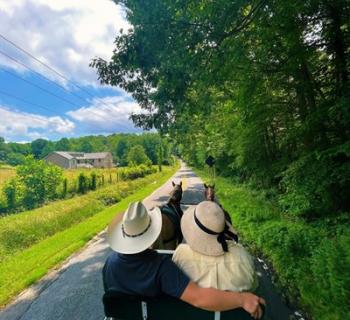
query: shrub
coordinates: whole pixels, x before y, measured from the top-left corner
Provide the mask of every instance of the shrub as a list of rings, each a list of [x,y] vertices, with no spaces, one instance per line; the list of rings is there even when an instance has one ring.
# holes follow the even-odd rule
[[[280,198],[280,203],[285,210],[294,215],[300,215],[313,217],[327,214],[330,212],[348,211],[350,208],[350,199],[348,196],[350,193],[350,172],[349,168],[350,154],[350,143],[321,152],[314,152],[303,157],[292,163],[284,173],[281,183],[284,193]]]
[[[103,205],[108,206],[112,205],[119,202],[122,198],[122,197],[119,191],[115,189],[110,189],[106,190],[102,191],[104,192],[99,193],[97,199],[103,203]]]
[[[68,188],[68,181],[66,177],[63,181],[62,192],[62,198],[65,198],[67,194]]]
[[[33,208],[43,203],[47,200],[51,200],[57,198],[57,189],[61,183],[63,178],[63,169],[40,160],[36,160],[31,156],[27,156],[23,165],[18,166],[16,170],[19,182],[23,187],[23,199],[22,201],[25,208]]]
[[[90,189],[92,190],[96,190],[97,186],[97,176],[95,172],[92,172],[91,175],[91,185]]]
[[[14,211],[19,205],[19,196],[20,192],[19,188],[20,188],[18,181],[16,178],[12,178],[12,179],[8,181],[5,185],[3,190],[6,200],[6,205],[7,211]]]
[[[78,177],[78,193],[85,194],[87,192],[88,188],[88,181],[86,175],[84,173],[80,173]]]
[[[315,319],[340,319],[346,319],[350,313],[350,306],[349,302],[350,296],[350,233],[331,239],[324,239],[315,250],[312,256],[309,266],[309,276],[304,281],[300,282],[301,290],[303,298],[312,308],[315,315]]]

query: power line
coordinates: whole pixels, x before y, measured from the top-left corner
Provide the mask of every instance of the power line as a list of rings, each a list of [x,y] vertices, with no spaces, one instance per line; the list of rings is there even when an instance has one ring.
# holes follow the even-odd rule
[[[48,111],[52,114],[56,116],[58,115],[63,117],[67,118],[67,115],[62,113],[58,113],[46,107],[36,103],[34,103],[24,99],[11,94],[0,90],[0,94],[11,98],[22,102],[28,104],[32,105],[38,108]],[[106,119],[103,116],[93,112],[94,111],[89,110],[90,113],[94,114],[104,120]],[[128,129],[126,126],[120,123],[117,123],[121,126]],[[74,117],[70,116],[70,117],[74,119]]]
[[[70,80],[59,72],[47,64],[43,62],[32,54],[15,43],[0,33],[0,38],[1,38],[7,42],[39,63],[47,68],[66,81],[71,83],[76,87],[87,94],[91,97],[98,101],[109,108],[110,106],[114,107],[114,105],[105,103],[103,100],[94,96],[89,92],[74,82],[74,81]],[[76,104],[71,102],[68,100],[64,98],[62,98],[39,86],[30,82],[30,81],[18,76],[11,72],[5,69],[1,68],[0,68],[6,72],[11,74],[16,77],[48,93],[58,98],[76,106],[79,108],[82,108]],[[102,116],[91,110],[89,110],[89,112],[94,114],[104,120],[105,118]],[[127,127],[121,123],[119,123],[120,126],[129,129],[128,127]],[[37,73],[36,70],[35,73]]]
[[[80,99],[85,102],[87,102],[86,99],[75,93],[68,90],[63,86],[59,84],[40,73],[36,71],[30,67],[11,56],[4,52],[0,50],[0,54],[1,54],[9,59],[22,66],[39,76],[49,82],[53,84],[62,89],[68,93]]]
[[[32,54],[15,43],[0,33],[0,38],[9,43],[16,48],[30,57],[53,72],[60,77],[66,81],[71,83],[76,87],[91,97],[108,107],[109,105],[99,98],[98,98],[80,86],[75,82],[69,79],[65,76],[63,75],[52,67],[37,58]]]
[[[46,89],[16,74],[4,68],[0,67],[0,70],[2,70],[7,73],[25,82],[30,85],[35,87],[42,91],[59,99],[63,101],[79,108],[80,108],[80,106],[73,102],[57,95]]]
[[[52,113],[54,115],[58,115],[54,111],[44,106],[31,102],[16,96],[8,93],[1,90],[0,89],[0,94],[4,95],[16,100],[26,103],[48,111]],[[65,115],[61,114],[59,114],[63,116]]]
[[[0,33],[0,37],[24,53],[29,56],[36,61],[47,68],[66,81],[71,83],[82,91],[89,95],[91,97],[97,99],[96,97],[86,90],[73,81],[69,79],[65,76],[63,75],[52,67],[42,61],[29,52],[13,42]]]

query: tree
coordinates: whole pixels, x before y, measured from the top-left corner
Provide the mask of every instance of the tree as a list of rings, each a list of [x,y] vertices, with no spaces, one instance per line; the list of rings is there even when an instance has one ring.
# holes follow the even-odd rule
[[[88,153],[92,152],[93,150],[92,144],[88,141],[87,140],[83,140],[82,145],[81,143],[80,151]]]
[[[48,143],[48,140],[43,139],[39,138],[41,139],[37,139],[31,142],[31,149],[32,153],[36,159],[37,159],[41,158],[42,154],[42,152]]]
[[[7,157],[7,153],[9,152],[9,148],[5,142],[4,138],[2,137],[0,137],[0,161],[6,161]]]
[[[319,159],[326,159],[323,165],[331,166],[327,176],[340,176],[344,164],[350,161],[347,145],[350,139],[349,92],[350,48],[350,4],[349,0],[292,2],[275,0],[225,1],[185,1],[157,0],[153,1],[121,0],[122,4],[127,8],[127,18],[134,28],[117,36],[112,60],[95,59],[91,65],[97,69],[102,83],[120,86],[136,99],[145,112],[131,116],[135,124],[145,129],[156,128],[161,134],[168,133],[178,144],[185,158],[192,164],[200,165],[208,154],[214,155],[217,160],[217,167],[222,173],[236,176],[240,180],[249,180],[258,186],[266,188],[275,187],[282,193],[292,189],[301,193],[306,182],[312,178],[317,167],[315,163],[303,161],[317,154]],[[326,178],[324,188],[334,194],[344,187],[347,191],[350,181],[346,178],[335,183]],[[326,196],[330,202],[328,207],[338,211],[350,209],[349,203],[343,198]],[[292,179],[299,160],[301,164],[308,163],[314,170],[300,170],[309,174],[302,179]],[[309,196],[317,199],[321,194],[315,190],[310,190]],[[302,198],[302,193],[290,198],[284,198],[292,207],[294,197]],[[298,182],[293,188],[286,183]]]
[[[58,151],[70,151],[71,145],[70,146],[70,142],[67,138],[64,138],[60,139],[60,140],[56,142],[55,146],[55,150]]]
[[[7,163],[8,163],[13,166],[16,166],[24,163],[25,159],[25,156],[20,153],[12,153],[14,152],[7,154]]]
[[[144,149],[141,145],[136,145],[132,147],[128,153],[127,157],[128,165],[131,166],[143,164],[150,165],[151,163],[151,161],[147,156]]]
[[[63,170],[57,166],[49,164],[42,160],[35,160],[32,156],[28,156],[25,160],[24,164],[17,167],[16,171],[17,173],[19,183],[23,186],[23,203],[26,208],[33,208],[44,203],[47,200],[51,200],[57,198],[57,190],[63,179]]]
[[[117,157],[118,161],[121,166],[123,166],[127,165],[127,155],[129,148],[129,146],[126,140],[122,137],[118,142],[116,146],[115,153]]]

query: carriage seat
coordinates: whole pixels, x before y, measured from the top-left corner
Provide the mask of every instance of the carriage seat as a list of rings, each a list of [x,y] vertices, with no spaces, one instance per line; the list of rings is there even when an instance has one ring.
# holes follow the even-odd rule
[[[103,297],[104,312],[107,319],[126,320],[161,320],[165,319],[170,320],[193,320],[197,319],[204,320],[252,320],[251,316],[244,309],[237,309],[221,312],[212,312],[196,308],[189,304],[178,299],[168,296],[163,296],[155,298],[120,294],[112,291],[107,291]],[[162,254],[171,254],[174,252],[170,250],[156,250]]]

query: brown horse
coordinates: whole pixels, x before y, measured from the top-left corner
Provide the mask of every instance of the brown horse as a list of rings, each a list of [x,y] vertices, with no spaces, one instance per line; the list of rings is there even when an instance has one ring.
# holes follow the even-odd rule
[[[179,185],[172,182],[174,189],[171,191],[170,196],[166,204],[160,207],[162,214],[162,229],[161,233],[159,237],[153,246],[154,248],[159,249],[175,250],[177,246],[182,240],[182,236],[180,223],[183,212],[180,205],[180,200],[181,202],[183,192],[182,187],[182,181]]]
[[[222,206],[217,200],[215,196],[215,184],[211,185],[208,185],[204,183],[204,189],[205,187],[204,193],[205,199],[208,201],[212,201],[218,204],[224,212],[226,221],[228,221],[232,226],[232,220],[229,214]]]

